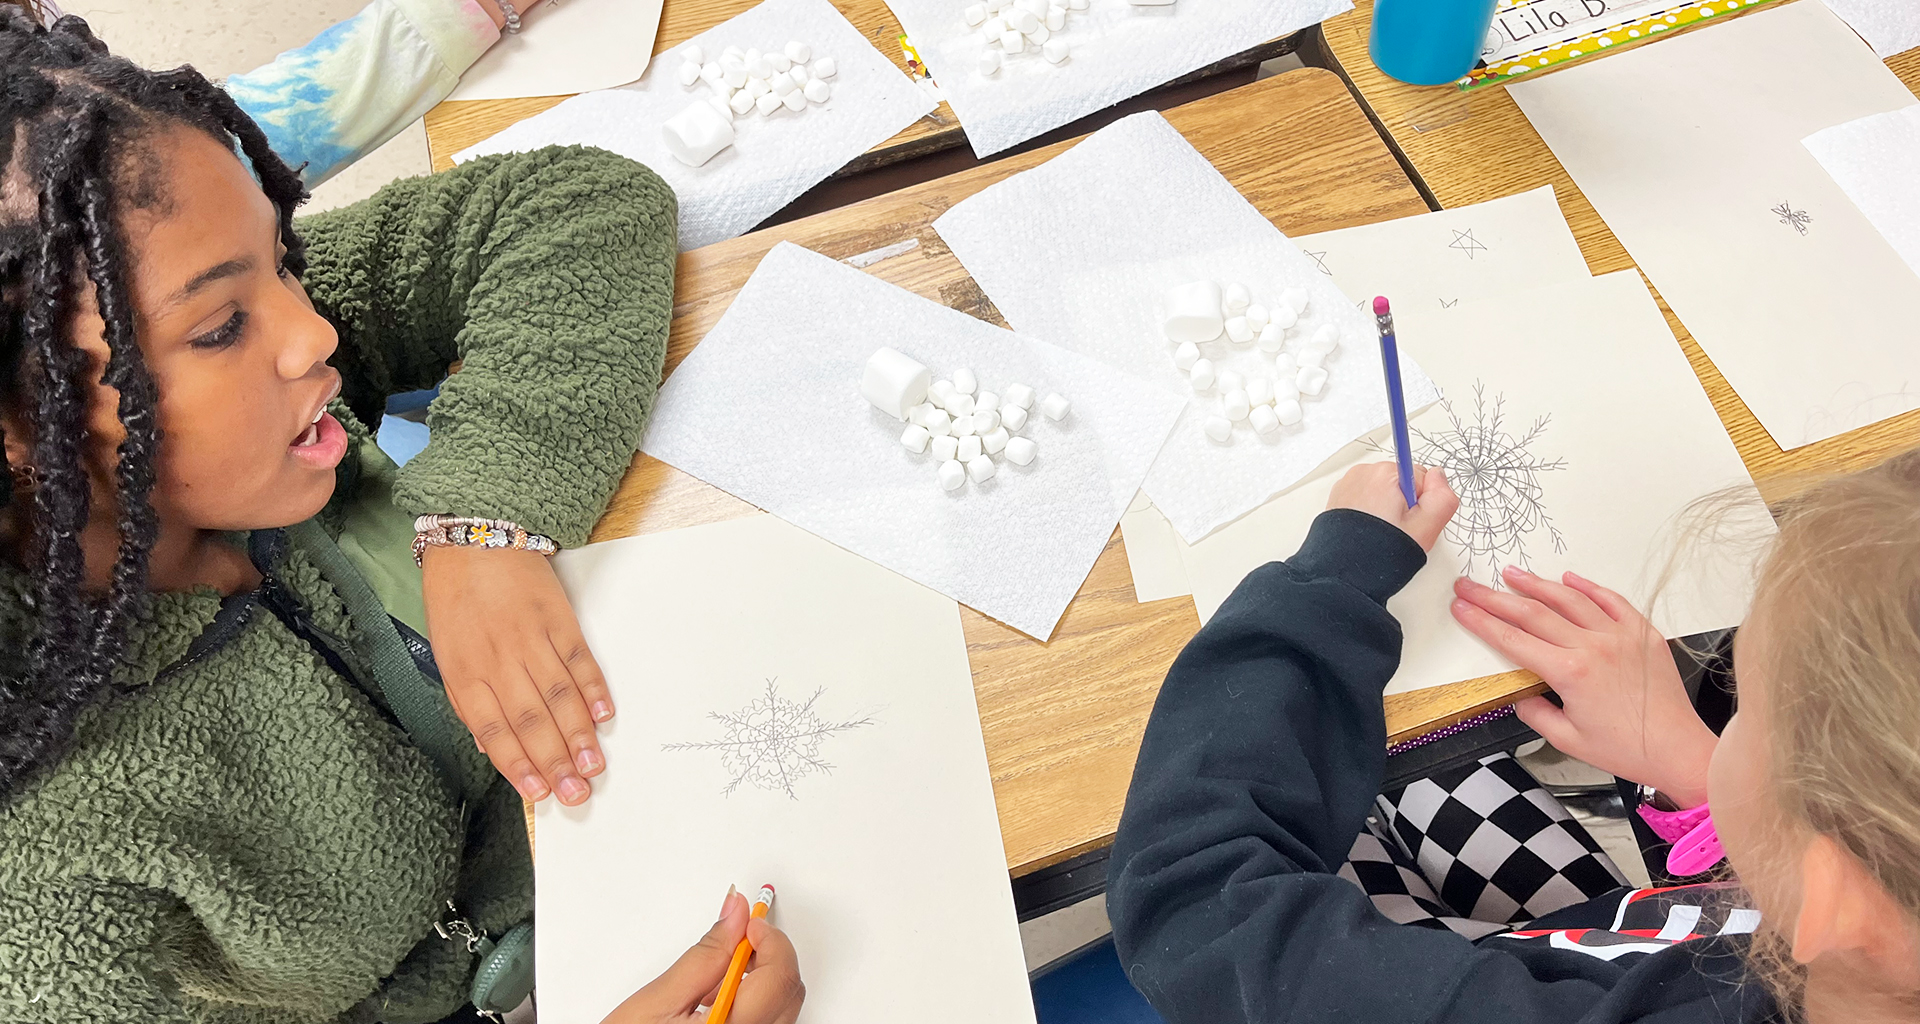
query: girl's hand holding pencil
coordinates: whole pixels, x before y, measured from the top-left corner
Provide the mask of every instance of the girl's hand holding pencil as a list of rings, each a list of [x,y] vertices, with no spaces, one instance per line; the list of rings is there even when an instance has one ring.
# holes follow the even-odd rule
[[[1394,462],[1379,462],[1351,467],[1332,488],[1327,507],[1355,509],[1381,519],[1405,532],[1426,551],[1431,551],[1441,532],[1461,504],[1441,469],[1415,466],[1412,473],[1418,503],[1410,508],[1401,489],[1399,471]]]
[[[712,1006],[732,981],[733,995],[725,1024],[793,1024],[800,1012],[805,994],[794,947],[785,935],[766,921],[763,911],[756,915],[745,896],[730,888],[718,920],[704,937],[661,975],[615,1009],[601,1024],[698,1024],[709,1019],[701,1007]],[[750,951],[735,982],[734,961],[742,946]]]

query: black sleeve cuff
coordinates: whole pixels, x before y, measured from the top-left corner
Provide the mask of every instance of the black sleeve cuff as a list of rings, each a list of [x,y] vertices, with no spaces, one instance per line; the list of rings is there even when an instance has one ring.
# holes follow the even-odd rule
[[[1285,562],[1297,577],[1333,579],[1348,584],[1383,606],[1392,596],[1401,590],[1426,563],[1427,555],[1406,532],[1379,518],[1356,509],[1329,509],[1316,517],[1299,551]]]

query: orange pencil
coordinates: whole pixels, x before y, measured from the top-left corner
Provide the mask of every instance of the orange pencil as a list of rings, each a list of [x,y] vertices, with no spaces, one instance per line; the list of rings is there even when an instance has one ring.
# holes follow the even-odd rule
[[[730,964],[707,1018],[707,1024],[725,1024],[743,979],[747,963],[753,951],[751,943],[744,937],[737,946]],[[751,918],[762,919],[768,916],[775,893],[774,888],[770,883],[762,886],[752,905],[750,913]]]

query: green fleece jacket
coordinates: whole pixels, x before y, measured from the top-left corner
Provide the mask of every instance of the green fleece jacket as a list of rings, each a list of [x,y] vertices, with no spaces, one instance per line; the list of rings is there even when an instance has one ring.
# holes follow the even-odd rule
[[[495,936],[532,913],[531,865],[519,800],[468,741],[460,774],[489,786],[463,832],[452,790],[374,695],[339,673],[275,614],[255,613],[219,648],[186,656],[223,607],[219,594],[156,594],[122,673],[129,690],[86,715],[65,761],[0,808],[0,1022],[434,1022],[463,1006],[475,958],[433,931],[449,901]],[[566,545],[582,544],[635,451],[661,375],[673,290],[676,206],[670,190],[649,169],[603,151],[571,148],[474,161],[448,173],[396,183],[363,203],[303,221],[311,259],[305,282],[319,310],[338,326],[345,391],[336,409],[354,439],[322,527],[363,564],[394,560],[352,534],[405,538],[391,526],[417,513],[446,511],[513,519]],[[388,393],[435,384],[456,359],[463,364],[431,409],[432,444],[395,476],[367,437]],[[271,569],[318,631],[345,641],[341,661],[364,680],[368,655],[337,592],[302,549],[293,546]],[[16,572],[0,576],[0,649],[16,650],[29,621],[24,579]]]

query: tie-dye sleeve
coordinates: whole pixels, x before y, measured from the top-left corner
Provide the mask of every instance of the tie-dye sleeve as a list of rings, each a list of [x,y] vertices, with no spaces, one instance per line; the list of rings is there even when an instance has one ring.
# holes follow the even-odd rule
[[[475,0],[374,0],[356,16],[331,27],[303,47],[285,52],[268,65],[228,79],[225,86],[239,106],[258,122],[280,156],[301,171],[310,189],[399,133],[454,89],[462,73],[500,38],[497,28]]]

